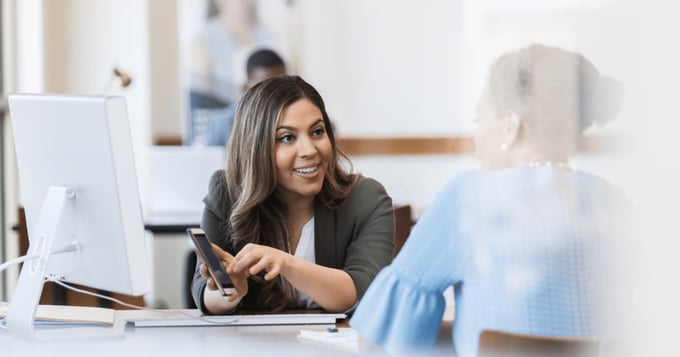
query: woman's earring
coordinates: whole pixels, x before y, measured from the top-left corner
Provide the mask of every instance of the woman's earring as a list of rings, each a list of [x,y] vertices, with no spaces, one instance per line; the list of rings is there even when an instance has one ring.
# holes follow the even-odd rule
[[[500,147],[501,150],[504,151],[508,151],[509,149],[509,144],[505,143],[503,143]]]

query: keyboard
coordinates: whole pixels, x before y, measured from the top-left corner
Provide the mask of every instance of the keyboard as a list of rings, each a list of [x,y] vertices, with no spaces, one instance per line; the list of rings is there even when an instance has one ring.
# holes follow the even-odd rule
[[[189,316],[176,316],[145,318],[145,317],[127,319],[127,323],[132,324],[136,327],[179,327],[202,326],[238,326],[261,325],[301,325],[324,324],[334,324],[338,321],[346,318],[347,314],[317,313],[298,313],[293,314],[258,314],[236,315],[206,315],[193,317]]]

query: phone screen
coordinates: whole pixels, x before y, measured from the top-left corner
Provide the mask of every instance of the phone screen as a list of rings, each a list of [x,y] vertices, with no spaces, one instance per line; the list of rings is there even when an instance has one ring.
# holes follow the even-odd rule
[[[187,231],[193,242],[196,248],[196,252],[198,256],[208,268],[209,273],[212,277],[216,284],[220,293],[225,296],[231,295],[223,290],[227,288],[233,288],[233,285],[228,275],[224,270],[219,259],[212,248],[211,243],[203,230],[198,228],[189,228]]]

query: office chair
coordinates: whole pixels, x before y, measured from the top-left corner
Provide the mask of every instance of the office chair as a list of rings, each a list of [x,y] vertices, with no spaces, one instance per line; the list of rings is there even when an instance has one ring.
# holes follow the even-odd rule
[[[394,246],[395,244],[393,256],[397,255],[401,249],[409,235],[413,224],[411,206],[407,204],[394,206],[395,225]]]
[[[192,283],[196,265],[197,263],[197,256],[194,249],[187,253],[185,264],[185,272],[183,288],[184,302],[184,307],[188,309],[193,309],[197,308],[192,295],[191,288]]]
[[[493,330],[483,330],[480,335],[478,353],[479,357],[502,356],[507,357],[511,356],[524,357],[539,356],[543,357],[570,356],[577,356],[581,357],[594,356],[602,356],[601,344],[598,338],[584,337],[557,337],[519,334]]]

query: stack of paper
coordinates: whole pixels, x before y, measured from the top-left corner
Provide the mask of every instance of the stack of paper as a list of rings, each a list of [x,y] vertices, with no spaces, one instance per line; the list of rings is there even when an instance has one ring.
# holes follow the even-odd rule
[[[54,305],[39,305],[36,310],[35,319],[36,323],[47,324],[90,324],[113,325],[115,317],[115,310],[107,308],[95,307],[74,306]],[[0,308],[0,317],[6,317],[10,305],[2,305]]]

